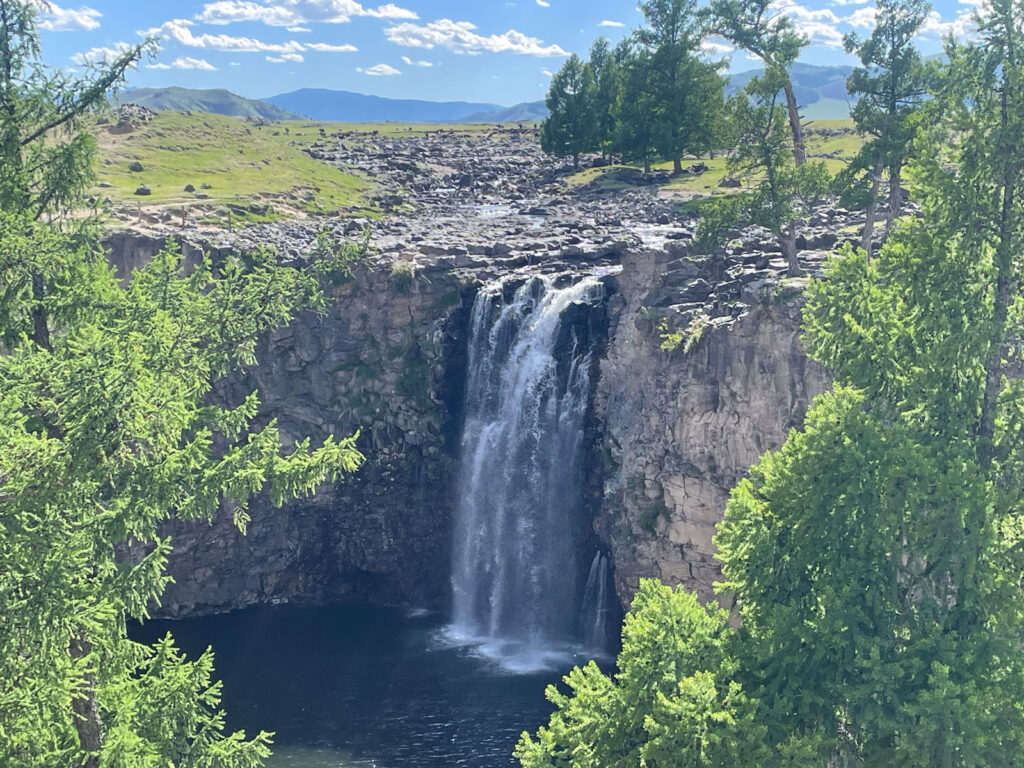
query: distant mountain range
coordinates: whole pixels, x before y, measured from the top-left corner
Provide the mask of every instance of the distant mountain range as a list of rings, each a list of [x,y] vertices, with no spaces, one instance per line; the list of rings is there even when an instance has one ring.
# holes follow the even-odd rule
[[[258,100],[241,97],[226,90],[194,90],[178,87],[137,89],[122,94],[121,101],[138,103],[155,110],[203,111],[242,117],[260,117],[270,120],[308,119],[345,122],[496,123],[541,122],[549,115],[543,100],[506,107],[494,104],[463,102],[439,102],[387,98],[350,92],[324,89],[303,89]],[[849,117],[849,104],[845,82],[852,71],[848,66],[826,67],[796,63],[791,70],[797,98],[806,119],[841,119]],[[729,76],[728,93],[738,90],[764,70],[750,70]]]
[[[301,89],[293,92],[269,97],[264,100],[283,109],[320,121],[361,122],[427,122],[446,123],[457,122],[473,114],[496,112],[505,108],[500,105],[484,103],[454,102],[436,102],[416,100],[393,99],[344,91],[321,89]]]
[[[165,110],[207,112],[238,117],[262,118],[273,121],[301,119],[300,115],[295,114],[268,103],[243,97],[224,89],[198,90],[176,87],[142,88],[122,92],[120,98],[121,103],[136,103],[155,111]]]
[[[828,67],[795,63],[790,71],[797,100],[801,106],[804,119],[844,119],[849,117],[850,104],[846,88],[846,82],[852,71],[850,66],[838,66]],[[730,75],[726,93],[732,93],[744,87],[756,76],[763,74],[763,69],[756,69]]]
[[[461,118],[456,122],[469,123],[525,123],[540,122],[546,119],[549,114],[545,102],[541,101],[524,103],[495,111],[475,113]]]

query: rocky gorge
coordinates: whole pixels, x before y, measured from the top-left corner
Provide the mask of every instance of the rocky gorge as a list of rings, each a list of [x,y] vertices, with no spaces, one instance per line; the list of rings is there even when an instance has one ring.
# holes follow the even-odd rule
[[[336,238],[369,237],[369,254],[354,267],[352,278],[329,287],[331,306],[324,316],[305,314],[263,342],[256,367],[224,384],[220,395],[229,401],[259,389],[264,419],[276,418],[286,439],[355,434],[369,462],[356,476],[282,509],[256,504],[245,537],[236,532],[226,511],[212,525],[175,523],[170,571],[174,577],[159,612],[172,617],[221,612],[256,604],[362,602],[444,610],[448,608],[455,487],[466,375],[470,310],[481,287],[499,278],[519,286],[532,275],[559,275],[566,283],[595,275],[607,289],[585,441],[584,525],[609,557],[618,601],[626,606],[642,576],[686,585],[710,599],[717,574],[711,537],[730,489],[762,452],[777,447],[828,381],[827,372],[806,358],[799,339],[801,296],[807,278],[789,278],[779,249],[766,232],[750,228],[729,233],[726,246],[706,255],[694,251],[695,216],[647,178],[623,190],[565,183],[569,166],[542,156],[532,131],[511,129],[468,134],[442,130],[411,137],[348,133],[325,137],[306,149],[314,158],[359,172],[380,184],[383,217],[265,223],[234,234],[179,230],[168,223],[109,233],[110,260],[125,272],[175,238],[189,256],[270,246],[300,269],[324,223]],[[812,275],[858,221],[858,215],[823,203],[799,239],[803,266]],[[687,343],[664,344],[675,333]]]

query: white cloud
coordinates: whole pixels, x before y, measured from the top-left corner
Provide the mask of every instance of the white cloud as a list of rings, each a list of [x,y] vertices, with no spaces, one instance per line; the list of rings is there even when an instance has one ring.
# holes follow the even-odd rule
[[[420,17],[412,10],[402,8],[394,4],[389,3],[377,7],[376,9],[365,9],[364,13],[358,15],[365,15],[377,18],[392,19],[409,19],[414,20]]]
[[[73,31],[82,30],[87,31],[96,29],[100,27],[98,19],[103,16],[100,12],[88,6],[84,6],[77,9],[65,9],[51,2],[42,2],[36,0],[36,5],[40,13],[41,20],[38,25],[40,29],[52,31]]]
[[[844,19],[844,22],[856,28],[870,29],[874,27],[877,13],[875,6],[860,8]]]
[[[843,42],[843,34],[835,27],[843,21],[831,9],[812,9],[797,3],[792,0],[776,0],[771,7],[773,11],[786,15],[791,19],[796,30],[810,39],[811,44],[832,48],[842,48]]]
[[[718,56],[732,53],[736,50],[733,46],[720,39],[713,39],[707,38],[701,44],[701,50],[706,54],[712,56]]]
[[[413,60],[406,56],[401,57],[405,64],[409,66],[424,67],[432,67],[433,63],[429,61],[423,60]]]
[[[142,34],[149,36],[157,36],[170,39],[180,44],[191,47],[226,51],[282,53],[296,53],[304,50],[303,45],[295,41],[289,41],[282,43],[269,43],[253,38],[206,34],[195,35],[192,31],[193,22],[185,19],[175,19],[166,22],[159,27],[149,29]]]
[[[942,37],[951,34],[955,37],[962,38],[970,35],[977,29],[972,17],[973,9],[962,9],[954,19],[948,21],[944,20],[940,14],[934,10],[930,12],[920,30],[920,36]]]
[[[77,66],[83,66],[91,64],[100,64],[112,62],[125,52],[131,48],[130,44],[123,42],[114,43],[114,47],[95,47],[87,51],[75,54],[70,58]]]
[[[597,25],[600,27],[624,27],[625,25],[624,23],[610,20],[603,20]]]
[[[457,53],[474,55],[486,52],[495,53],[510,53],[539,56],[566,56],[566,52],[558,44],[546,45],[539,39],[527,36],[515,30],[510,30],[500,35],[483,36],[475,32],[476,26],[470,22],[456,22],[450,19],[442,19],[423,25],[404,23],[385,29],[387,37],[391,42],[401,46],[431,49],[438,47],[447,48]]]
[[[553,77],[554,73],[547,69],[541,69],[541,73],[547,77],[549,78]]]
[[[310,28],[302,26],[291,26],[286,28],[287,31],[291,33],[307,33],[312,31]]]
[[[546,2],[546,0],[536,0],[538,6],[543,7],[545,8],[550,7],[550,2]]]
[[[381,63],[365,69],[363,68],[357,68],[357,71],[371,76],[391,76],[402,75],[401,71],[387,64]]]
[[[311,23],[348,23],[353,17],[361,16],[395,20],[420,18],[415,12],[389,3],[371,9],[354,0],[248,0],[217,0],[206,4],[196,18],[200,21],[212,24],[229,24],[237,22],[260,22],[267,25],[288,27]]]
[[[307,49],[320,52],[354,52],[359,50],[356,46],[349,44],[343,44],[339,45],[324,43],[308,43],[303,46]]]
[[[188,70],[217,71],[217,68],[204,59],[198,59],[190,57],[178,57],[171,64],[161,63],[146,64],[146,68],[150,69],[171,70],[169,69]]]
[[[863,5],[871,1],[869,0],[833,0],[832,5],[835,6]]]
[[[289,62],[300,63],[304,61],[303,55],[298,53],[282,53],[279,57],[270,56],[266,56],[266,61],[274,63],[282,63]]]

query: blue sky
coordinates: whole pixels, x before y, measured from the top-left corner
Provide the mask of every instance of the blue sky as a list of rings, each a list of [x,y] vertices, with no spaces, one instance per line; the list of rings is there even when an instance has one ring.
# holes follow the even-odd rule
[[[225,87],[248,97],[264,97],[305,87],[333,88],[398,98],[477,101],[509,105],[542,98],[550,75],[571,52],[584,54],[601,33],[616,42],[643,22],[635,0],[401,0],[383,3],[347,0],[89,0],[86,5],[62,0],[40,14],[46,61],[55,66],[71,67],[102,58],[147,34],[161,37],[160,56],[141,65],[130,77],[131,87],[177,85],[196,88]],[[815,64],[851,63],[840,47],[844,32],[870,29],[873,4],[868,0],[776,0],[777,11],[787,14],[812,41],[801,60]],[[966,34],[974,0],[934,0],[934,9],[919,42],[926,54],[939,50],[939,37],[946,32]],[[731,56],[731,70],[742,71],[757,66],[742,54],[731,53],[712,41],[713,53]]]

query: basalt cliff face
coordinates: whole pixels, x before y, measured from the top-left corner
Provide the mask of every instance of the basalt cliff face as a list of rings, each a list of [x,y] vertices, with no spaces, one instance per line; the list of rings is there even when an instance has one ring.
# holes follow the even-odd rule
[[[220,386],[219,396],[232,402],[257,389],[262,399],[261,419],[276,418],[286,440],[358,433],[368,464],[353,477],[279,510],[257,499],[246,536],[238,534],[226,509],[212,523],[173,523],[172,583],[158,610],[169,617],[226,611],[257,604],[359,602],[448,609],[455,488],[471,306],[482,285],[499,278],[523,282],[532,274],[560,274],[570,281],[598,273],[609,291],[601,306],[608,332],[594,366],[592,409],[587,417],[584,522],[610,557],[619,601],[626,606],[643,576],[687,585],[709,600],[717,574],[712,537],[731,488],[763,452],[780,446],[790,428],[800,423],[809,401],[829,384],[825,370],[807,360],[799,339],[801,295],[807,279],[788,279],[778,250],[763,231],[733,232],[730,247],[707,257],[689,252],[696,221],[652,188],[612,194],[560,186],[558,169],[543,165],[535,146],[517,134],[507,140],[507,157],[481,182],[479,151],[464,137],[448,148],[443,135],[379,148],[370,157],[379,176],[395,179],[417,194],[417,208],[373,222],[332,221],[339,237],[369,228],[372,255],[357,266],[352,279],[330,288],[332,306],[324,316],[304,315],[261,345],[258,366]],[[300,262],[319,225],[291,223],[243,232],[229,242],[184,232],[186,255],[195,260],[202,248],[216,252],[268,242],[286,259]],[[854,231],[855,215],[822,207],[800,239],[804,266],[813,276],[842,231]],[[110,235],[111,261],[124,271],[142,263],[174,233],[151,231]],[[353,162],[351,137],[319,152]],[[661,347],[672,333],[693,341],[672,352]],[[490,152],[503,138],[482,138]]]
[[[604,489],[595,526],[614,554],[616,591],[624,603],[635,591],[641,577],[656,577],[669,584],[684,584],[705,600],[713,599],[712,583],[720,577],[712,539],[730,491],[762,453],[780,446],[791,428],[800,424],[810,400],[828,386],[825,369],[807,358],[799,339],[802,281],[752,280],[743,286],[739,312],[707,316],[705,328],[688,352],[662,348],[672,312],[659,314],[650,309],[677,289],[680,272],[696,277],[701,263],[650,251],[628,258],[619,279],[620,290],[613,310],[611,344],[601,366],[595,418],[604,426]]]
[[[440,271],[406,282],[378,263],[358,266],[352,279],[329,289],[331,307],[325,315],[301,314],[290,327],[277,331],[260,346],[258,366],[220,385],[218,396],[233,403],[255,390],[261,397],[260,422],[276,419],[286,444],[309,436],[315,446],[328,435],[343,437],[359,432],[358,444],[368,462],[348,480],[319,489],[313,497],[275,509],[265,497],[254,501],[246,536],[235,529],[229,509],[219,512],[212,525],[200,522],[174,522],[169,528],[175,547],[168,567],[175,580],[163,596],[160,614],[176,617],[233,610],[256,604],[296,603],[319,604],[350,601],[443,607],[447,599],[451,497],[452,441],[456,439],[461,380],[451,373],[461,370],[466,325],[464,292],[471,291],[456,274]],[[132,254],[162,246],[160,241],[134,242]]]

